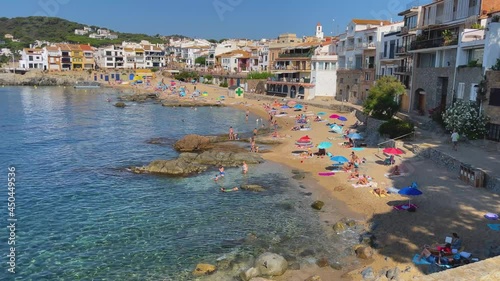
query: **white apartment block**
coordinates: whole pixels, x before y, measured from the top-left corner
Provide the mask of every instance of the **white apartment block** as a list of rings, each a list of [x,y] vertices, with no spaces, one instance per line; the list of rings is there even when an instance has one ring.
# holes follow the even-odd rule
[[[21,58],[19,61],[19,66],[20,68],[29,69],[37,69],[44,70],[43,50],[41,49],[24,48],[21,52]]]

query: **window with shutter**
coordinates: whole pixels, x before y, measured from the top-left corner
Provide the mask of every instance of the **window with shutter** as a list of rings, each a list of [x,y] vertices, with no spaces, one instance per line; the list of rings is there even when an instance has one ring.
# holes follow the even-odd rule
[[[457,93],[457,99],[463,99],[464,97],[464,93],[465,83],[460,83],[458,84]]]

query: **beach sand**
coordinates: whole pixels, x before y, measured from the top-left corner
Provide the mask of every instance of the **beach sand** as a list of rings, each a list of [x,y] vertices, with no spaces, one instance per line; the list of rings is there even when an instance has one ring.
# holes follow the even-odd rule
[[[408,198],[395,194],[381,198],[370,193],[371,187],[352,188],[352,182],[348,180],[348,173],[338,173],[333,176],[325,177],[317,175],[333,163],[326,157],[314,157],[305,159],[292,155],[292,151],[297,150],[294,144],[296,140],[305,135],[311,137],[315,145],[325,140],[332,142],[333,146],[326,150],[334,155],[342,155],[348,158],[352,150],[337,144],[345,141],[339,135],[329,132],[324,122],[312,122],[312,129],[308,131],[291,131],[295,119],[288,117],[277,118],[280,127],[279,133],[282,144],[273,147],[271,151],[262,154],[265,159],[285,164],[292,169],[298,169],[311,173],[303,184],[309,187],[313,200],[321,200],[325,202],[325,206],[320,213],[321,220],[328,229],[342,218],[353,218],[371,227],[378,246],[372,258],[353,267],[346,264],[340,271],[329,267],[320,268],[315,265],[303,267],[299,270],[289,270],[282,276],[274,277],[273,280],[301,281],[316,274],[323,280],[362,280],[361,271],[369,266],[376,275],[383,269],[398,267],[400,271],[400,280],[408,280],[427,273],[427,266],[415,266],[411,261],[413,255],[420,252],[420,247],[425,244],[443,243],[446,236],[451,236],[451,232],[457,232],[462,238],[467,251],[482,259],[487,257],[489,246],[500,245],[500,235],[486,226],[489,222],[483,216],[486,212],[500,213],[499,196],[481,188],[472,188],[461,182],[456,174],[452,174],[443,168],[436,166],[433,162],[416,157],[410,151],[404,150],[405,154],[396,157],[397,164],[402,164],[404,169],[409,175],[392,179],[383,176],[392,168],[379,163],[386,157],[379,149],[369,147],[355,153],[359,156],[367,159],[366,163],[361,166],[360,173],[370,175],[380,188],[392,187],[401,188],[417,182],[422,195],[411,199],[418,207],[416,212],[397,211],[391,206],[408,202]],[[271,101],[245,98],[227,98],[224,103],[242,110],[242,116],[247,109],[261,117],[268,126],[267,113],[262,105]],[[222,95],[227,96],[227,89],[211,85],[197,84],[196,89],[202,92],[207,91],[209,95],[206,99],[212,101]],[[343,113],[349,120],[344,124],[348,127],[357,121],[353,113]],[[335,113],[340,113],[309,106],[307,110],[314,113],[325,111],[327,115]],[[191,93],[194,89],[194,85],[183,83]],[[257,139],[269,136],[258,135]],[[124,89],[131,86],[118,86]],[[157,85],[155,80],[151,85]],[[143,88],[137,88],[143,93]],[[293,115],[293,110],[287,110]]]

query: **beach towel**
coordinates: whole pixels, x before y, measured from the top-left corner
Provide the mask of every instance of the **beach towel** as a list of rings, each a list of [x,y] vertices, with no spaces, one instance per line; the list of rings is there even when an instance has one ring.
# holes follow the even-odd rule
[[[393,193],[397,194],[399,191],[400,190],[394,187],[393,187],[386,188],[387,192],[392,193]]]
[[[365,185],[356,184],[352,184],[352,185],[354,188],[369,187],[377,187],[377,183],[375,182],[371,182]]]
[[[418,208],[417,205],[413,204],[403,204],[399,205],[393,206],[394,209],[400,211],[404,211],[409,209],[410,208]]]
[[[419,254],[415,254],[412,260],[414,264],[419,265],[428,265],[432,264],[430,263],[424,258],[423,258],[420,260],[418,260],[420,255]]]
[[[386,173],[383,175],[387,178],[394,178],[407,176],[410,174],[406,173],[401,173],[398,175],[393,175],[390,173]]]
[[[488,224],[488,227],[493,230],[496,231],[500,231],[500,224]]]
[[[499,218],[500,217],[496,214],[492,213],[488,213],[484,215],[485,218],[489,220],[498,220]]]
[[[336,174],[333,172],[319,172],[318,175],[321,176],[332,176]]]
[[[362,147],[355,147],[351,149],[354,151],[361,151],[365,149]]]

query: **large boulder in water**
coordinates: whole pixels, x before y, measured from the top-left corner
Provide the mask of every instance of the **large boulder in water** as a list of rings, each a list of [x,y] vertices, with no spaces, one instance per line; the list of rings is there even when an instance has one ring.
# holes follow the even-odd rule
[[[193,272],[193,275],[196,276],[200,276],[212,274],[217,269],[216,266],[209,264],[200,264],[202,263],[198,264]]]
[[[211,166],[217,166],[236,167],[241,165],[244,160],[248,164],[256,164],[261,163],[264,161],[260,155],[255,153],[242,152],[206,151],[200,154],[192,153],[181,153],[177,159],[169,160],[156,160],[144,167],[138,168],[134,168],[133,171],[139,173],[147,172],[154,173],[158,173],[176,176],[184,176],[205,171]]]
[[[127,105],[123,102],[118,102],[113,106],[120,108],[123,108]]]
[[[267,276],[279,276],[284,274],[288,267],[288,263],[285,258],[277,254],[267,252],[262,254],[256,259],[255,266],[259,270],[260,275]]]
[[[210,143],[210,139],[207,137],[202,136],[193,134],[186,136],[178,141],[174,144],[174,148],[178,151],[182,152],[186,152],[201,151],[206,150],[212,147]]]

